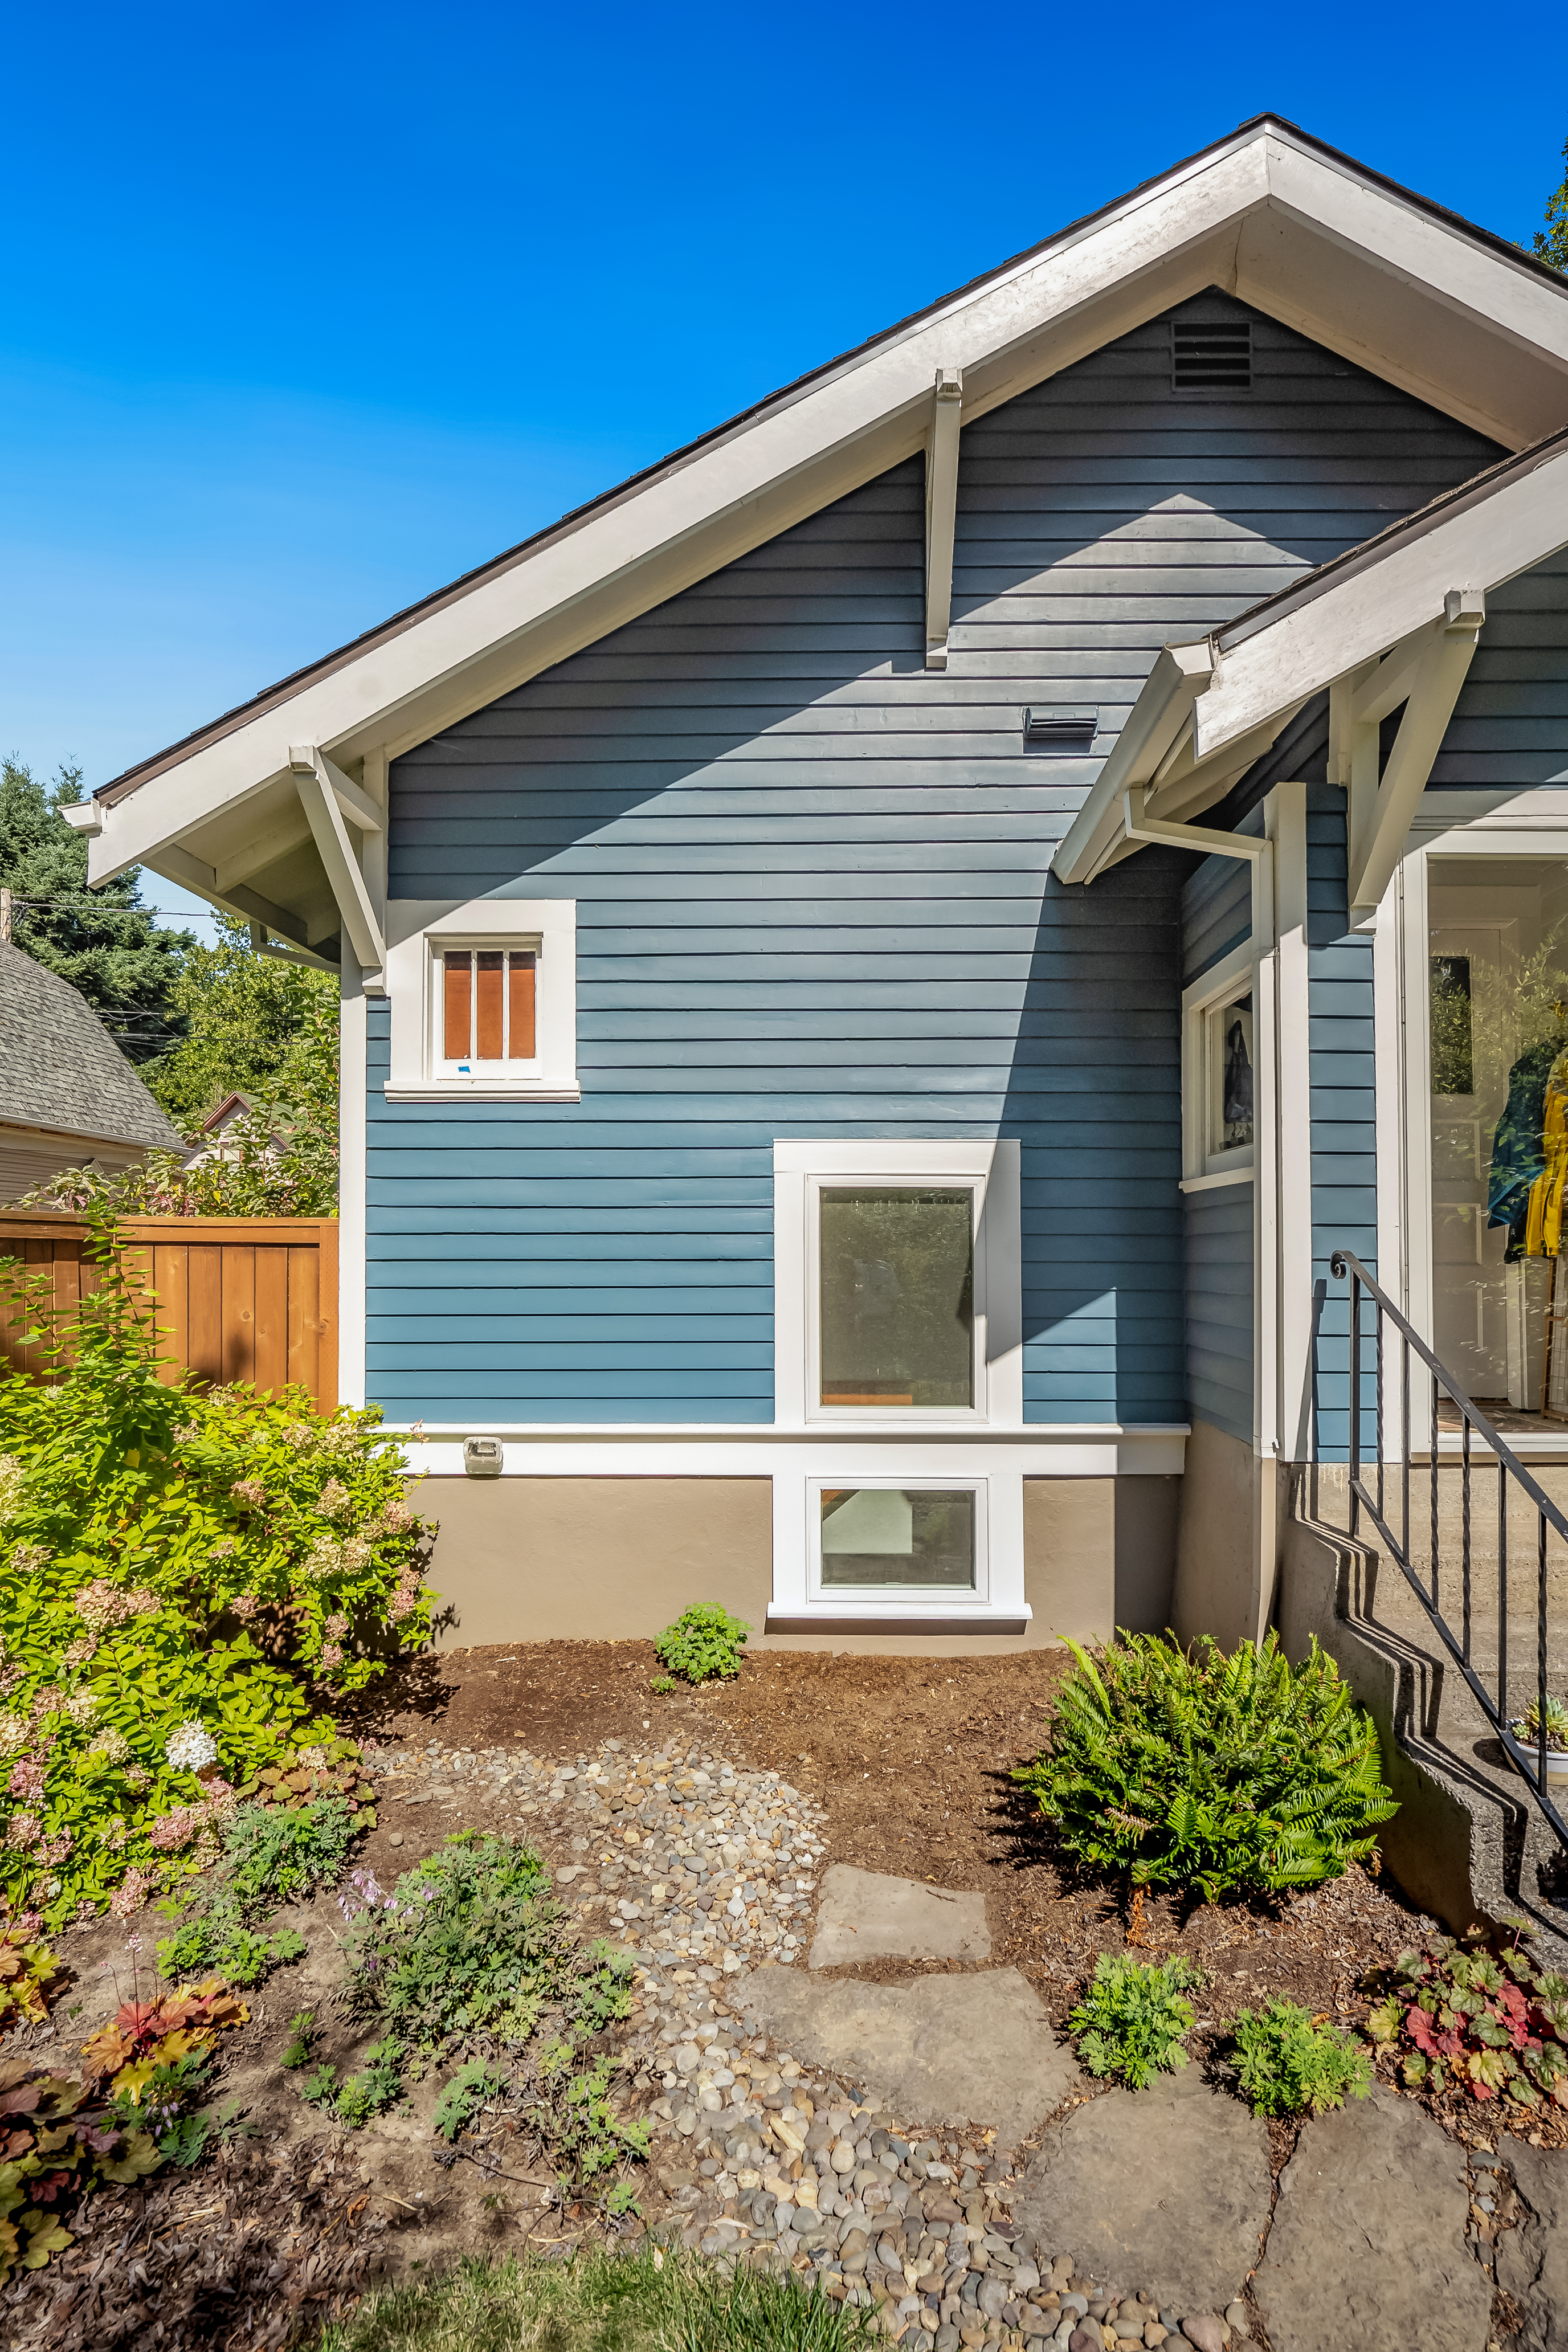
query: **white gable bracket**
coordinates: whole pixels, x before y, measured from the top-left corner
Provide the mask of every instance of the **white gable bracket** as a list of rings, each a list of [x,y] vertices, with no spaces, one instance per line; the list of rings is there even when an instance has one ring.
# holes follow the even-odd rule
[[[345,793],[364,801],[380,830],[380,814],[314,745],[289,746],[289,761],[295,783],[332,893],[342,915],[344,933],[363,970],[379,974],[385,962],[385,945],[359,861],[347,835],[342,806]],[[368,822],[356,812],[355,822],[363,826]]]
[[[963,394],[962,371],[954,367],[937,370],[927,448],[926,473],[926,527],[925,667],[934,671],[947,668],[956,512],[957,478]]]
[[[1376,908],[1392,877],[1470,665],[1485,617],[1484,593],[1477,589],[1448,590],[1440,619],[1398,644],[1379,663],[1361,667],[1331,687],[1331,780],[1347,785],[1348,898],[1352,915]],[[1379,776],[1379,725],[1403,702],[1405,708],[1385,767]]]

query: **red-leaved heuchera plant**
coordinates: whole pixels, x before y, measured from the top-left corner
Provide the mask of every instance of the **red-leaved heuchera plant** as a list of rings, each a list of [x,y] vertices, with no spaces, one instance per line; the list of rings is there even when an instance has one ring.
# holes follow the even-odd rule
[[[1484,2102],[1499,2096],[1531,2109],[1547,2099],[1568,2109],[1568,1979],[1541,1971],[1523,1950],[1507,1947],[1496,1955],[1483,1948],[1467,1948],[1445,1937],[1424,1950],[1405,1950],[1394,1966],[1392,1989],[1366,2021],[1379,2063],[1389,2059],[1408,2086],[1439,2092],[1453,2087]]]

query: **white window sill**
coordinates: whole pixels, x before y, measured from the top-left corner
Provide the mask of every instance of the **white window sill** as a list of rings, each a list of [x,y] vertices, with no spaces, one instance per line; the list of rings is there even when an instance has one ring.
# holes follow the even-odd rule
[[[1251,1164],[1243,1167],[1217,1171],[1201,1176],[1187,1178],[1180,1181],[1179,1189],[1183,1193],[1203,1192],[1255,1181],[1255,1170]]]
[[[508,1102],[537,1101],[551,1102],[574,1102],[581,1100],[580,1085],[526,1084],[515,1081],[395,1082],[388,1079],[384,1086],[384,1095],[390,1101],[462,1101],[478,1099]]]
[[[921,1602],[912,1596],[901,1596],[896,1604],[846,1593],[840,1602],[817,1601],[799,1608],[770,1606],[764,1621],[764,1633],[809,1633],[830,1631],[848,1634],[882,1633],[1022,1635],[1033,1618],[1029,1604],[1013,1608],[989,1607],[969,1596],[966,1605],[944,1607],[939,1602]]]

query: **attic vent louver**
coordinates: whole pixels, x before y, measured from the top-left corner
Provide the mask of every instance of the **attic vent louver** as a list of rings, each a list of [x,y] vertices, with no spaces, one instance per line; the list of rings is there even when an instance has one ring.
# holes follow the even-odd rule
[[[1217,389],[1250,390],[1252,383],[1251,322],[1247,320],[1217,322],[1172,321],[1172,382],[1173,391]]]
[[[1087,751],[1098,731],[1099,707],[1069,706],[1033,707],[1024,710],[1024,739],[1026,743]]]

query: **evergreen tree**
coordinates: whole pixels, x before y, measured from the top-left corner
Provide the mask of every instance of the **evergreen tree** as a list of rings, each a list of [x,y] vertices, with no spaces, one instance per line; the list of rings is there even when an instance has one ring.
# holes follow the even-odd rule
[[[1536,257],[1560,272],[1568,273],[1568,173],[1563,182],[1547,202],[1544,227],[1536,233],[1532,241],[1532,250]],[[1568,142],[1563,149],[1563,163],[1568,167]]]
[[[88,889],[88,841],[68,825],[59,809],[81,799],[80,768],[63,765],[51,790],[36,779],[26,766],[10,758],[0,763],[0,881],[14,893],[13,940],[39,963],[68,981],[99,1013],[130,1060],[145,1065],[184,1034],[185,1018],[176,1001],[183,960],[197,944],[191,932],[163,929],[141,905],[140,871],[132,868],[99,890]]]

